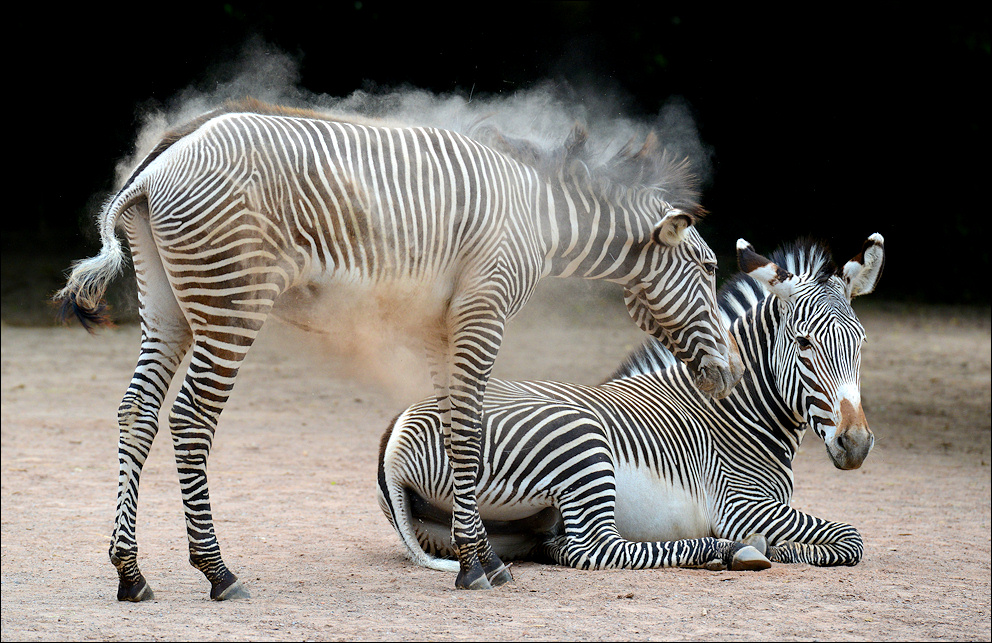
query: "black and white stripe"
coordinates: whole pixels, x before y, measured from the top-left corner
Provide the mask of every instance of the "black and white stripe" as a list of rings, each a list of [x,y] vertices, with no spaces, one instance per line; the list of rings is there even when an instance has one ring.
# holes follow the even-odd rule
[[[547,559],[576,568],[633,568],[679,566],[745,569],[764,568],[770,561],[852,566],[861,560],[863,545],[858,531],[850,525],[824,520],[789,507],[794,484],[791,463],[808,426],[824,439],[829,455],[840,469],[860,466],[873,441],[861,410],[859,391],[860,352],[865,333],[849,301],[875,289],[884,259],[882,235],[874,234],[859,255],[838,271],[824,246],[797,242],[766,260],[741,241],[738,258],[744,272],[721,291],[720,301],[726,322],[746,364],[745,376],[731,394],[717,401],[699,393],[687,369],[659,341],[651,340],[628,358],[608,381],[595,387],[553,382],[490,382],[484,409],[483,467],[478,489],[479,507],[494,546],[502,557]],[[441,570],[453,567],[444,518],[453,493],[445,455],[438,445],[439,417],[433,400],[425,400],[398,415],[381,442],[378,493],[380,505],[416,563]]]
[[[476,137],[432,127],[390,127],[251,103],[226,106],[168,134],[134,172],[101,216],[102,253],[77,265],[59,299],[86,324],[98,323],[104,289],[126,259],[114,229],[120,221],[127,232],[138,280],[142,335],[139,363],[120,408],[120,485],[110,556],[120,574],[119,599],[140,601],[152,595],[138,568],[135,517],[140,472],[158,427],[157,416],[179,363],[191,352],[191,363],[169,419],[186,514],[191,562],[211,580],[213,599],[235,598],[248,593],[222,560],[210,512],[206,465],[214,432],[250,346],[279,300],[312,291],[392,302],[407,324],[423,331],[452,468],[454,537],[461,554],[457,587],[485,588],[508,581],[509,574],[490,548],[476,507],[475,486],[479,465],[482,400],[507,320],[525,304],[541,277],[558,276],[606,279],[625,285],[636,322],[668,344],[712,395],[724,395],[740,377],[740,363],[719,320],[713,273],[716,258],[692,225],[701,214],[685,165],[667,161],[652,138],[641,150],[626,150],[599,169],[584,162],[583,135],[578,130],[562,152],[543,157],[522,153],[518,143],[492,131]]]

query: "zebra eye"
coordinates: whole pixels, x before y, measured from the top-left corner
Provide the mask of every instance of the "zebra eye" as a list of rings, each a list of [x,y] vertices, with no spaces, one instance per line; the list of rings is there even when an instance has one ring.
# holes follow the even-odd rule
[[[711,262],[707,262],[702,264],[703,269],[707,275],[714,275],[717,269],[716,263]]]
[[[796,338],[797,344],[801,350],[806,350],[812,348],[812,343],[807,336],[800,336]]]

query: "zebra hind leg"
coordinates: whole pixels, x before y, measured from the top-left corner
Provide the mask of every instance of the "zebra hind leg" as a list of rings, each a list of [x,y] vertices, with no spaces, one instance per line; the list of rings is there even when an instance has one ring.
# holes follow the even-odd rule
[[[136,369],[118,410],[119,437],[118,448],[119,470],[115,522],[108,554],[119,576],[118,600],[135,602],[155,599],[154,593],[139,569],[137,561],[136,516],[141,472],[159,428],[159,413],[177,369],[190,347],[192,336],[188,323],[178,306],[156,253],[147,251],[153,243],[144,218],[128,216],[125,221],[132,251],[132,257],[139,286],[138,295],[141,314],[141,342]]]
[[[204,574],[211,585],[210,597],[215,600],[250,598],[249,593],[235,574],[228,569],[221,556],[219,543],[214,531],[207,478],[207,462],[218,419],[231,393],[239,368],[255,336],[252,332],[250,337],[232,335],[224,338],[224,342],[214,345],[206,336],[197,336],[194,342],[190,367],[170,414],[170,424],[186,519],[190,564]]]
[[[147,334],[142,343],[138,367],[119,408],[118,415],[120,434],[118,446],[119,474],[115,524],[108,553],[119,577],[117,600],[135,602],[154,599],[154,594],[138,567],[138,550],[136,536],[136,514],[140,475],[158,429],[158,413],[176,365],[170,360],[161,360],[160,345],[148,339]]]

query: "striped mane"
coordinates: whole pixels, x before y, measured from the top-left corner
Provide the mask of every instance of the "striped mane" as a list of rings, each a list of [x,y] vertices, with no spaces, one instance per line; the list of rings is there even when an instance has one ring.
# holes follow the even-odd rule
[[[514,137],[487,123],[485,117],[468,126],[465,135],[535,169],[545,178],[557,179],[563,176],[588,180],[593,189],[615,196],[616,192],[639,188],[652,188],[663,192],[665,200],[698,220],[705,216],[706,210],[699,204],[698,178],[692,173],[688,157],[677,162],[663,146],[654,132],[649,132],[639,146],[633,138],[611,157],[603,161],[590,147],[588,130],[576,124],[564,143],[556,149],[548,150],[528,139]],[[204,118],[237,111],[373,125],[411,125],[415,123],[389,122],[388,117],[365,117],[359,114],[323,112],[271,105],[252,98],[228,103]]]
[[[823,283],[838,274],[838,269],[831,256],[830,249],[823,243],[807,237],[778,248],[767,258],[794,274],[803,276],[805,280]],[[744,316],[770,295],[761,283],[742,273],[737,273],[720,288],[718,300],[724,325],[728,330],[736,320]],[[607,378],[607,382],[663,370],[680,363],[659,340],[649,338],[623,360],[619,368]]]
[[[465,135],[537,170],[542,177],[556,179],[565,176],[588,181],[591,187],[610,196],[630,189],[649,188],[661,191],[667,202],[699,220],[707,214],[700,204],[697,178],[692,172],[688,158],[677,161],[667,152],[653,132],[648,133],[640,147],[632,139],[605,162],[597,158],[588,145],[589,132],[581,126],[574,127],[566,141],[558,149],[546,150],[530,140],[509,136],[493,126],[476,122]],[[131,175],[135,176],[176,142],[192,133],[209,121],[225,114],[246,113],[292,117],[375,126],[411,125],[378,117],[367,117],[357,113],[329,112],[271,104],[250,97],[227,101],[218,107],[167,131]]]
[[[706,210],[698,203],[699,195],[697,177],[692,173],[688,157],[677,162],[663,146],[654,132],[649,132],[640,146],[633,138],[611,157],[603,161],[589,148],[589,131],[579,125],[575,126],[564,143],[557,149],[547,150],[527,139],[511,137],[492,125],[486,124],[472,128],[471,137],[526,165],[533,167],[545,178],[558,178],[562,176],[588,181],[594,190],[614,194],[632,189],[645,188],[660,190],[668,203],[681,209],[698,220],[705,216]]]

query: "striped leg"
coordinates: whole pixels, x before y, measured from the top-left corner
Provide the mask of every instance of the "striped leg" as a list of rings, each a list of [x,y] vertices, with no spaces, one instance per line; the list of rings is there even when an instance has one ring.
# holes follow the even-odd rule
[[[560,508],[566,533],[550,538],[544,546],[544,553],[560,564],[580,569],[639,569],[673,567],[686,567],[737,571],[766,569],[771,563],[754,547],[734,541],[709,537],[705,538],[652,542],[637,542],[624,539],[617,530],[615,519],[615,483],[601,471],[599,476],[590,475],[586,480],[591,483],[578,493],[568,494],[562,499]]]
[[[172,342],[165,340],[153,330],[144,327],[138,365],[118,412],[120,431],[118,451],[119,455],[119,478],[115,525],[111,540],[109,555],[119,574],[118,600],[138,601],[151,599],[155,596],[137,567],[138,550],[135,535],[137,500],[141,470],[150,450],[158,428],[160,409],[172,378],[189,343]]]
[[[460,569],[455,586],[462,589],[488,589],[512,580],[511,574],[492,549],[480,516],[477,503],[477,484],[481,463],[481,408],[486,386],[501,342],[504,323],[496,314],[483,315],[478,307],[466,306],[460,309],[453,307],[449,314],[451,325],[459,330],[452,332],[450,342],[441,340],[431,352],[436,391],[447,453],[453,469],[454,491],[452,530],[452,541],[460,563]]]
[[[248,591],[223,562],[212,518],[207,475],[207,461],[219,417],[232,391],[239,368],[258,332],[258,328],[243,330],[240,336],[222,332],[216,333],[198,332],[195,336],[191,362],[181,389],[170,413],[170,425],[185,513],[191,565],[203,573],[211,584],[210,598],[219,600],[250,597]]]
[[[828,521],[792,508],[769,499],[762,502],[749,504],[747,512],[725,530],[730,534],[760,534],[768,543],[766,555],[772,562],[793,563],[803,563],[818,566],[857,565],[861,560],[863,553],[863,540],[856,528],[846,523]]]
[[[192,337],[189,326],[177,303],[156,252],[145,220],[140,217],[127,217],[125,222],[129,237],[138,286],[142,336],[137,367],[118,410],[119,431],[119,475],[115,522],[108,554],[119,575],[118,600],[137,601],[154,599],[154,594],[139,570],[137,562],[138,549],[135,535],[137,503],[141,471],[159,427],[159,412],[177,368],[191,345]]]
[[[657,542],[635,542],[625,540],[618,534],[582,543],[567,536],[558,536],[544,545],[544,552],[559,564],[580,569],[640,569],[674,567],[702,568],[715,571],[724,570],[740,571],[767,569],[771,563],[754,547],[725,539],[707,538]]]

